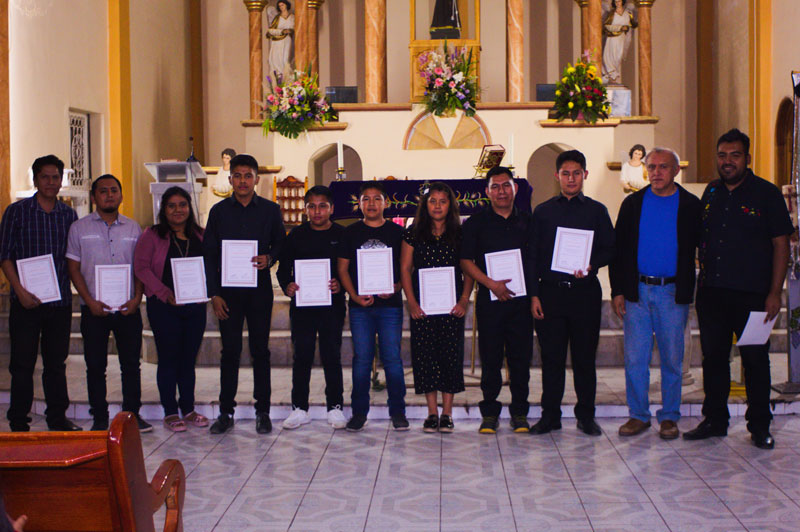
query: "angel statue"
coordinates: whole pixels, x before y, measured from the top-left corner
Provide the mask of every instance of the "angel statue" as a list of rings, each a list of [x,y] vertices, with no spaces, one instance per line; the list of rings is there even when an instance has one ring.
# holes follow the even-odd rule
[[[266,33],[266,37],[271,41],[270,46],[269,59],[270,73],[276,73],[281,74],[285,77],[291,74],[294,69],[292,65],[292,49],[295,20],[294,14],[290,14],[291,4],[288,0],[277,0],[277,9],[270,4],[267,8],[267,15],[269,22],[269,28]]]
[[[607,37],[603,47],[602,70],[602,79],[605,84],[620,85],[622,64],[629,50],[632,38],[632,29],[638,26],[632,1],[624,0],[611,0],[611,2],[604,1],[603,20],[603,34]]]
[[[635,192],[647,186],[649,182],[646,169],[644,163],[644,158],[647,152],[642,144],[636,144],[630,150],[628,154],[630,159],[622,164],[621,169],[621,183],[625,193]]]

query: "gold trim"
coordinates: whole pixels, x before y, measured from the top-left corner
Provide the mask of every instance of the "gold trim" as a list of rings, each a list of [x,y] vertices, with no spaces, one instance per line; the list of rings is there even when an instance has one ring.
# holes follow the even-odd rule
[[[608,169],[612,171],[621,171],[622,162],[616,161],[611,161],[606,163]],[[690,165],[689,161],[680,161],[680,169],[687,169]]]
[[[773,171],[774,157],[772,105],[772,0],[750,0],[749,11],[750,24],[749,31],[750,84],[749,113],[750,136],[753,140],[752,151],[752,167],[754,172],[773,182],[776,178]]]
[[[655,0],[634,0],[636,7],[640,8],[644,7],[649,8],[651,8],[655,2]]]
[[[243,0],[244,3],[248,11],[259,11],[259,12],[263,11],[267,3],[267,0]]]
[[[136,195],[132,175],[132,125],[131,102],[130,28],[130,0],[108,0],[109,52],[109,125],[110,151],[109,171],[120,179],[125,195],[120,211],[126,216],[133,217]]]
[[[342,131],[348,128],[348,123],[344,122],[330,122],[323,125],[319,125],[311,126],[307,131]],[[246,120],[241,120],[241,125],[244,127],[263,127],[263,121],[256,119],[248,119]]]
[[[324,0],[307,0],[307,7],[317,10],[324,4]]]
[[[280,165],[260,165],[258,169],[259,175],[266,174],[273,174],[278,173],[284,168]],[[217,175],[221,167],[217,166],[202,167],[204,172],[208,175]]]

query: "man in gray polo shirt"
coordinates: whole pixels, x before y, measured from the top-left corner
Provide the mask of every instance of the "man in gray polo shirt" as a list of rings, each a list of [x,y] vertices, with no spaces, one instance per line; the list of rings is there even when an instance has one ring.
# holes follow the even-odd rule
[[[110,331],[114,333],[121,372],[123,401],[122,409],[133,413],[137,416],[140,432],[152,431],[152,426],[140,418],[138,414],[141,405],[140,358],[142,339],[142,320],[139,308],[143,291],[142,284],[133,277],[132,268],[135,247],[142,230],[135,221],[120,214],[119,207],[122,201],[122,188],[118,178],[106,173],[93,181],[90,194],[96,211],[71,224],[66,254],[70,277],[81,299],[81,331],[87,368],[87,385],[90,407],[94,422],[91,430],[107,430],[109,421],[108,404],[106,400],[106,382],[107,350]],[[129,299],[116,310],[99,300],[96,291],[96,265],[131,265]]]

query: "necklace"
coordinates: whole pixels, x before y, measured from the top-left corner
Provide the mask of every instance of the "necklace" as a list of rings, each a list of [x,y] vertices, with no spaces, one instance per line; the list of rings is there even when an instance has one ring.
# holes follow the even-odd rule
[[[182,258],[186,258],[188,254],[189,250],[189,246],[190,242],[187,238],[186,243],[185,252],[182,248],[174,232],[171,232],[171,239],[174,243],[180,254]]]

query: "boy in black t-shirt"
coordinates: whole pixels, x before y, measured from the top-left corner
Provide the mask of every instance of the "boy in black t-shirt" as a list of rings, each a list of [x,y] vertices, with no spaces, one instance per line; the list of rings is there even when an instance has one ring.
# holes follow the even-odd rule
[[[405,385],[402,361],[400,354],[403,316],[399,277],[399,259],[403,228],[383,217],[387,197],[382,185],[376,181],[364,182],[361,188],[359,202],[364,219],[346,228],[341,242],[338,263],[339,278],[342,286],[350,296],[350,327],[353,340],[353,362],[352,417],[347,424],[347,431],[361,431],[366,424],[369,407],[370,374],[375,351],[375,337],[378,336],[379,352],[386,376],[389,412],[395,430],[408,430],[409,425],[405,415]],[[391,293],[367,295],[359,295],[358,249],[392,248],[393,289]]]
[[[330,220],[333,210],[332,194],[326,186],[314,186],[307,192],[304,199],[306,212],[309,220],[291,231],[282,248],[277,276],[280,285],[285,294],[292,299],[290,308],[291,336],[294,349],[292,388],[292,413],[283,423],[284,429],[294,429],[311,421],[308,413],[309,386],[310,376],[314,358],[316,338],[319,334],[319,347],[326,383],[327,421],[334,429],[345,428],[346,420],[342,412],[343,392],[341,357],[342,330],[346,310],[344,296],[337,278],[337,251],[344,229]],[[331,279],[329,285],[332,296],[330,305],[320,306],[298,306],[295,296],[300,287],[295,281],[295,260],[329,259]]]

